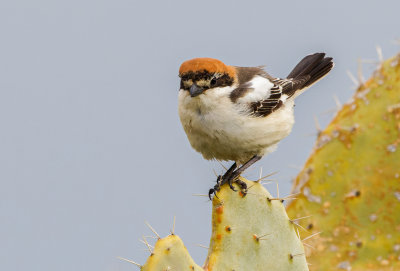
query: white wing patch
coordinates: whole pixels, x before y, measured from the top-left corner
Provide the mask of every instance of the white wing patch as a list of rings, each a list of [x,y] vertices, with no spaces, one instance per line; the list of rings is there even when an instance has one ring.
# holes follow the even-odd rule
[[[270,96],[271,92],[271,88],[275,85],[266,78],[258,75],[251,79],[248,83],[249,87],[247,88],[249,89],[244,96],[240,97],[237,101],[237,102],[242,103],[248,103],[260,101],[266,99]]]

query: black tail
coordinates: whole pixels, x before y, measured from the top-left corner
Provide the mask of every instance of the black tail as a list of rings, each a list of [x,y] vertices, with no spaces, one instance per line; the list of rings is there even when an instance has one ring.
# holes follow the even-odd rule
[[[320,79],[324,76],[333,68],[334,64],[331,57],[325,57],[325,53],[314,53],[316,54],[309,55],[303,58],[295,67],[286,78],[289,79],[300,80],[305,83],[300,87],[303,88],[308,87]]]

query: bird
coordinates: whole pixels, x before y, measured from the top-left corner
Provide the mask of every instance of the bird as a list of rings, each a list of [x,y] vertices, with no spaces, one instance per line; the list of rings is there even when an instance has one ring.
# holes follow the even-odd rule
[[[236,182],[244,192],[248,186],[237,178],[249,167],[263,157],[277,148],[277,144],[290,133],[294,124],[294,99],[330,72],[334,66],[333,59],[324,53],[315,53],[306,56],[296,65],[286,78],[273,77],[265,71],[264,66],[245,67],[226,65],[222,61],[212,58],[195,58],[183,62],[179,68],[180,86],[178,97],[178,112],[182,126],[192,147],[207,160],[234,161],[233,165],[227,170],[223,176],[218,176],[216,185],[209,192],[209,196],[216,193],[224,183],[228,183],[231,189],[236,191],[232,183]]]

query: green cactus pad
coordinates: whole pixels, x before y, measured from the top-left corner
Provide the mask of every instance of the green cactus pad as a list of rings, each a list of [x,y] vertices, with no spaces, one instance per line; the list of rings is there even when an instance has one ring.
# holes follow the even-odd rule
[[[295,181],[292,193],[302,192],[302,196],[288,206],[288,213],[293,217],[301,217],[312,215],[312,217],[301,221],[303,227],[323,232],[320,236],[308,241],[316,250],[306,250],[309,255],[307,259],[311,263],[310,270],[400,270],[400,98],[400,55],[382,63],[371,79],[358,88],[352,101],[344,106],[330,124],[319,136],[313,152]]]
[[[234,192],[225,184],[213,199],[212,232],[209,253],[205,265],[205,270],[211,271],[227,271],[272,270],[277,271],[308,270],[303,246],[296,232],[296,225],[291,222],[287,215],[281,200],[275,199],[269,193],[261,184],[241,179],[246,182],[249,188],[247,196],[240,192]]]
[[[261,271],[265,270],[282,271],[308,271],[303,245],[299,237],[297,222],[291,221],[286,214],[282,199],[273,198],[269,192],[259,183],[246,180],[242,178],[240,179],[250,187],[246,196],[241,192],[234,192],[226,185],[222,186],[213,201],[212,233],[209,251],[204,269],[195,264],[178,236],[170,235],[164,238],[158,239],[152,252],[146,263],[141,267],[141,271],[158,271],[177,270],[182,271],[186,270],[227,271]]]
[[[182,271],[203,271],[203,269],[194,263],[193,259],[192,259],[182,241],[177,235],[170,235],[166,237],[159,239],[156,243],[154,249],[152,253],[146,262],[141,268],[141,271],[173,271],[177,270]]]

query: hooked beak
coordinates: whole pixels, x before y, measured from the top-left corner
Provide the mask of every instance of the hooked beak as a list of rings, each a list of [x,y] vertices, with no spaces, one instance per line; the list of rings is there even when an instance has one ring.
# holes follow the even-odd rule
[[[193,83],[189,90],[191,97],[195,97],[201,94],[202,92],[203,94],[204,89],[198,86],[194,83]]]

